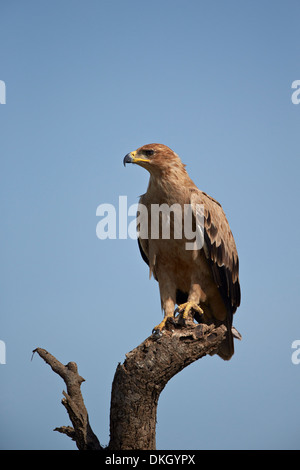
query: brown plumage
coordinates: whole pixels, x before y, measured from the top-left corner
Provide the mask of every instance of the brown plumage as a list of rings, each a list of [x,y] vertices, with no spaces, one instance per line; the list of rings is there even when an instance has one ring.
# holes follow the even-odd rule
[[[138,219],[138,242],[141,254],[159,284],[161,303],[165,315],[164,319],[155,329],[160,331],[164,328],[167,318],[173,316],[176,304],[179,305],[179,311],[183,311],[183,318],[187,318],[189,312],[193,310],[195,318],[200,321],[212,319],[215,323],[224,323],[227,327],[227,338],[219,353],[223,359],[230,359],[233,353],[232,317],[240,303],[239,262],[235,242],[223,209],[217,201],[198,189],[188,175],[178,155],[169,148],[160,144],[148,144],[125,156],[124,163],[136,163],[149,171],[150,177],[147,191],[140,199],[140,204],[147,208],[147,214],[140,209]],[[191,207],[194,229],[198,228],[203,235],[203,244],[187,250],[187,238],[183,229],[180,237],[175,236],[174,228],[175,218],[170,217],[170,237],[163,239],[161,226],[158,239],[151,237],[151,208],[166,204],[170,207],[174,204],[181,208]],[[202,229],[197,214],[198,207],[202,207]],[[143,230],[148,227],[149,233],[145,236]],[[182,210],[182,224],[185,221]]]

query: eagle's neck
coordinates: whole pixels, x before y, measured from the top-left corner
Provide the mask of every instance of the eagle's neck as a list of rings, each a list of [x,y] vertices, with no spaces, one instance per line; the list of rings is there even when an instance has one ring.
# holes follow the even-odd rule
[[[159,175],[155,174],[151,174],[147,191],[147,195],[156,203],[160,204],[165,203],[172,204],[179,200],[184,200],[184,203],[189,203],[189,197],[190,189],[195,185],[189,177],[182,164],[182,168],[176,168],[172,169],[168,168],[168,171],[159,173]]]

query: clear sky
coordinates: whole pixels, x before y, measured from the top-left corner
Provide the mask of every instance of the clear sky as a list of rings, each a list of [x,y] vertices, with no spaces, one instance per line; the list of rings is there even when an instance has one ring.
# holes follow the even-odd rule
[[[148,270],[139,253],[135,239],[98,240],[96,208],[103,203],[118,205],[119,196],[126,196],[130,207],[147,188],[148,174],[142,168],[122,165],[123,155],[151,141],[166,144],[179,154],[195,184],[221,202],[235,237],[239,253],[242,302],[233,322],[243,336],[230,363],[215,357],[204,357],[173,378],[161,394],[158,408],[157,449],[300,449],[300,364],[292,364],[292,343],[300,338],[299,295],[299,165],[300,106],[291,101],[293,81],[300,80],[300,1],[176,0],[87,0],[39,1],[0,0],[0,79],[6,84],[6,104],[0,104],[1,280],[0,340],[6,345],[6,364],[1,364],[0,444],[2,449],[75,449],[75,443],[52,430],[57,426],[70,424],[61,401],[64,384],[37,355],[31,362],[31,351],[38,346],[45,348],[64,363],[75,361],[86,382],[81,386],[93,429],[104,446],[109,440],[109,414],[111,383],[118,362],[123,362],[126,353],[142,342],[161,319],[158,283],[148,279]]]

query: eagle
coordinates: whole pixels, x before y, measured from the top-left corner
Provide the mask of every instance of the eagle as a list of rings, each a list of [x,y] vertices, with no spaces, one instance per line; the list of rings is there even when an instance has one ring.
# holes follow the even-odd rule
[[[240,338],[238,333],[232,325],[233,316],[240,304],[241,296],[239,277],[239,260],[236,245],[227,219],[220,203],[197,187],[189,176],[179,156],[167,146],[154,143],[145,145],[127,154],[123,160],[124,166],[128,163],[139,165],[151,173],[147,190],[139,199],[137,218],[137,238],[141,256],[148,266],[159,286],[160,296],[164,319],[152,330],[157,334],[162,334],[169,320],[173,320],[176,313],[180,314],[184,324],[190,318],[199,322],[212,322],[217,325],[224,324],[227,328],[226,337],[217,353],[225,360],[229,360],[234,353],[233,336]],[[199,233],[198,242],[191,245],[190,241],[182,227],[188,218],[186,208],[190,208],[191,234]],[[154,237],[150,229],[154,228],[153,219],[153,208],[177,208],[174,213],[168,212],[164,216],[163,211],[157,213],[159,226]],[[162,223],[169,222],[169,236],[162,236]],[[176,231],[180,221],[182,226]]]

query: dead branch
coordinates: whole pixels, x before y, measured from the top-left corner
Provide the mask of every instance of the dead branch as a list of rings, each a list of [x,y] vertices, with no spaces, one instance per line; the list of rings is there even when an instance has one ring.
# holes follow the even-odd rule
[[[81,383],[85,381],[78,373],[76,362],[69,362],[66,366],[61,363],[52,355],[44,349],[40,348],[36,348],[32,353],[38,353],[40,357],[42,357],[47,364],[49,364],[54,372],[61,376],[65,383],[67,388],[67,393],[63,391],[64,398],[62,399],[62,403],[65,407],[68,413],[70,419],[74,427],[66,426],[55,428],[55,430],[65,434],[75,441],[79,450],[98,450],[102,449],[97,437],[96,437],[91,428],[89,422],[88,415],[80,389]]]
[[[168,328],[161,336],[151,335],[136,348],[127,354],[123,364],[119,364],[116,370],[112,386],[110,416],[110,440],[107,449],[112,450],[153,450],[157,447],[155,438],[157,405],[160,394],[170,379],[184,368],[193,362],[208,354],[213,355],[217,352],[226,335],[226,326],[220,326],[190,323],[184,327],[177,320],[168,324]],[[84,379],[78,375],[76,363],[71,362],[64,366],[53,356],[43,349],[37,348],[33,351],[38,353],[65,382],[67,387],[67,393],[63,392],[64,396],[62,403],[66,408],[73,426],[65,426],[55,429],[65,434],[75,441],[78,449],[103,449],[89,424],[88,415],[81,393],[80,387]]]

